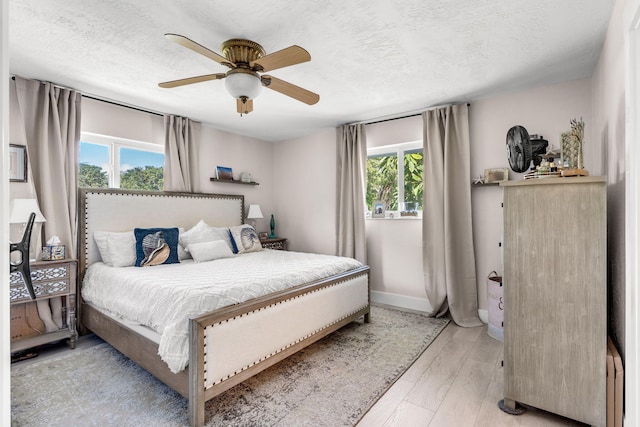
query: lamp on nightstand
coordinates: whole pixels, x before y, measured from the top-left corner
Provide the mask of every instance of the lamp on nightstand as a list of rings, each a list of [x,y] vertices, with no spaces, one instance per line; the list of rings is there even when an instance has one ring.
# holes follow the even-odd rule
[[[255,229],[256,227],[256,219],[260,219],[264,217],[261,211],[260,205],[254,204],[253,204],[249,206],[249,208],[248,213],[246,218],[249,220],[252,220],[252,224]]]
[[[12,199],[10,205],[10,212],[9,223],[16,224],[23,224],[20,232],[21,236],[24,232],[31,213],[35,213],[35,223],[42,223],[47,221],[40,210],[36,199]],[[30,250],[29,257],[30,261],[35,261],[35,256],[31,256],[34,245],[30,245]],[[38,233],[33,233],[37,236],[38,236]]]

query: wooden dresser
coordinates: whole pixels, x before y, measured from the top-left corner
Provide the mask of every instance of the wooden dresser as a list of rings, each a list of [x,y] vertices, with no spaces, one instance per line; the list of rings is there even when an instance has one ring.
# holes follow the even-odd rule
[[[606,426],[607,277],[606,272],[606,181],[604,177],[569,177],[506,182],[501,184],[504,191],[504,387],[505,407],[513,409],[517,402],[529,405],[595,426]]]

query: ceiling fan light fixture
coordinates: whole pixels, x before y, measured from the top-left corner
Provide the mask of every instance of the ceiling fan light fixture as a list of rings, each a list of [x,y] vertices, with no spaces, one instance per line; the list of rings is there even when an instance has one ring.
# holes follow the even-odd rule
[[[319,95],[290,83],[272,76],[258,74],[310,61],[311,57],[307,51],[299,46],[293,45],[267,55],[260,45],[252,41],[244,39],[231,39],[223,42],[221,47],[223,56],[184,36],[171,33],[165,33],[167,38],[230,69],[227,73],[208,74],[159,83],[158,87],[171,88],[213,80],[220,80],[225,79],[225,86],[229,94],[236,99],[237,112],[243,115],[253,111],[253,99],[259,95],[263,86],[306,104],[313,105],[319,101]]]
[[[260,77],[252,71],[240,69],[229,71],[225,80],[225,87],[230,95],[237,99],[244,97],[252,100],[260,94],[262,87]]]

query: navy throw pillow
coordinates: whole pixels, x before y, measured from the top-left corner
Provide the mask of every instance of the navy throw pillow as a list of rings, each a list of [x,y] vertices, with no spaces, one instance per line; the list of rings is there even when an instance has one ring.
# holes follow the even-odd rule
[[[140,267],[166,264],[179,263],[177,247],[178,245],[179,231],[177,227],[172,228],[135,228],[134,233],[136,241],[136,266]]]

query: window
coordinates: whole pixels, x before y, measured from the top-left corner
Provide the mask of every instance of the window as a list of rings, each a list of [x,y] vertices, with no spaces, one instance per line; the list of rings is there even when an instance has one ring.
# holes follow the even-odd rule
[[[369,217],[374,203],[381,202],[387,217],[397,218],[402,217],[421,217],[423,186],[423,150],[421,141],[372,148],[368,149],[367,166],[367,186],[366,199],[368,215]]]
[[[79,156],[79,187],[102,188],[116,188],[157,191],[162,191],[163,184],[164,147],[155,144],[87,133],[82,133]]]

